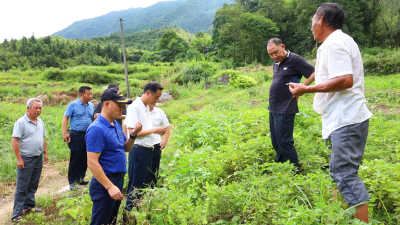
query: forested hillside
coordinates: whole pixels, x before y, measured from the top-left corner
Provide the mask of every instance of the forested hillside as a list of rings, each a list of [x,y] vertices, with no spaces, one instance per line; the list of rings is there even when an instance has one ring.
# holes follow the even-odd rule
[[[160,2],[146,8],[133,8],[115,12],[111,12],[105,15],[90,19],[79,21],[60,31],[53,34],[69,39],[77,39],[87,38],[110,35],[116,32],[120,32],[120,26],[118,20],[121,18],[125,20],[124,25],[125,33],[132,33],[145,30],[159,28],[165,26],[177,26],[194,33],[201,31],[205,32],[211,29],[215,11],[225,3],[232,3],[232,0],[179,0],[173,1]]]
[[[308,59],[315,58],[316,48],[321,44],[315,42],[310,30],[311,19],[317,8],[324,1],[318,0],[236,0],[231,4],[225,4],[216,11],[211,34],[202,32],[194,34],[178,26],[166,26],[125,35],[127,50],[127,59],[129,63],[140,62],[163,62],[186,61],[206,57],[209,61],[222,62],[227,69],[257,63],[268,65],[271,61],[265,49],[265,42],[271,37],[280,37],[285,44],[287,49],[299,54]],[[50,67],[65,68],[78,65],[107,65],[111,62],[122,62],[121,37],[119,31],[110,35],[79,40],[67,40],[60,37],[49,37],[37,39],[33,37],[20,40],[4,40],[0,47],[0,69],[8,70],[14,68],[25,70],[31,68]],[[337,0],[345,9],[345,23],[343,30],[354,38],[362,50],[367,74],[391,74],[400,71],[400,54],[398,50],[400,35],[400,1],[382,0],[355,0],[351,1]],[[180,0],[180,7],[188,7],[192,4],[201,4],[196,0]],[[174,14],[179,15],[187,12],[182,8]],[[173,17],[168,17],[168,21],[173,21]],[[163,12],[168,11],[166,6]],[[209,15],[205,13],[200,15]]]
[[[115,34],[108,36],[89,39],[77,40],[70,40],[59,37],[53,37],[49,36],[36,39],[33,35],[29,38],[24,37],[20,40],[13,39],[9,41],[6,38],[0,46],[0,70],[8,70],[14,68],[25,70],[33,68],[46,68],[50,67],[61,68],[66,68],[79,65],[107,65],[113,62],[117,63],[122,62],[121,38],[121,34]],[[174,32],[187,42],[195,39],[195,35],[189,33],[178,27],[164,27],[156,29],[148,30],[125,35],[127,51],[127,60],[131,62],[139,62],[143,54],[148,54],[156,50],[162,35],[168,31]]]
[[[108,65],[111,61],[120,62],[120,47],[108,45],[101,46],[88,40],[78,41],[69,40],[58,37],[52,37],[48,36],[44,38],[40,38],[36,39],[33,35],[29,38],[24,37],[20,40],[13,39],[9,41],[6,39],[0,46],[0,70],[6,70],[18,68],[22,70],[25,70],[33,68],[43,68],[50,67],[65,68],[82,64],[91,65]]]
[[[164,33],[168,31],[172,31],[176,32],[179,36],[188,41],[191,41],[195,36],[188,31],[176,26],[170,27],[166,26],[160,28],[141,31],[142,32],[137,32],[130,34],[125,34],[124,37],[126,47],[131,48],[149,51],[157,51],[157,46],[159,42],[161,37]],[[121,46],[121,33],[115,33],[108,36],[95,37],[90,39],[90,40],[100,44],[100,45],[115,44]]]

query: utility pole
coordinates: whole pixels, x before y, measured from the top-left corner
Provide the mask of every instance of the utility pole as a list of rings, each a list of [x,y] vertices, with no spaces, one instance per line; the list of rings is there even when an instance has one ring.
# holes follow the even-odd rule
[[[127,90],[127,97],[130,98],[130,92],[128,78],[128,73],[126,57],[126,53],[124,39],[123,27],[123,23],[121,22],[126,21],[121,18],[120,18],[121,32],[122,47],[123,51],[123,55],[125,71],[126,84]]]
[[[203,57],[205,54],[205,38],[203,34]]]

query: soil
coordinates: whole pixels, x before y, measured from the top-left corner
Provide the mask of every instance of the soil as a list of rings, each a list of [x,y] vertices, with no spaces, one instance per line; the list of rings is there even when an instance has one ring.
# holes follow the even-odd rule
[[[43,167],[41,178],[39,182],[39,186],[37,191],[35,197],[48,196],[52,196],[69,191],[69,186],[68,181],[66,176],[61,174],[56,168],[55,164],[50,163],[48,164],[44,164]],[[11,184],[1,184],[3,193],[0,197],[0,224],[13,224],[11,221],[11,217],[13,209],[14,201],[15,183]]]
[[[376,104],[378,105],[374,105],[373,108],[375,108],[377,110],[386,114],[400,114],[400,108],[391,106],[390,105],[380,104]]]

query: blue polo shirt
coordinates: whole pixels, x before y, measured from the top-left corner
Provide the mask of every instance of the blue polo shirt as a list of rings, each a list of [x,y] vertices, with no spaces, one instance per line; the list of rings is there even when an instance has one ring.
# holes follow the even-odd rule
[[[84,105],[80,98],[69,104],[64,114],[64,116],[68,116],[70,119],[70,130],[79,131],[86,131],[89,126],[92,122],[93,117],[94,113],[94,105],[90,102],[87,103],[89,104]]]
[[[87,151],[101,153],[99,158],[99,162],[102,167],[105,174],[122,173],[127,173],[127,163],[126,154],[124,148],[124,144],[127,139],[125,135],[122,130],[122,128],[118,122],[114,119],[114,126],[111,125],[109,121],[99,114],[97,119],[91,124],[87,130],[85,137]]]

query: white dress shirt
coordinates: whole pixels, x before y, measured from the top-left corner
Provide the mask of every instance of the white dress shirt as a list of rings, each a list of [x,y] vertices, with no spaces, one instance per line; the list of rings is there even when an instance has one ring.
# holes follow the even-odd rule
[[[151,111],[152,126],[155,127],[169,127],[170,125],[166,115],[162,109],[155,107],[154,106],[153,111]],[[161,136],[158,134],[153,134],[154,138],[154,144],[160,144],[161,142]]]
[[[125,124],[127,128],[134,128],[134,127],[137,122],[141,122],[142,124],[142,129],[150,129],[153,127],[152,125],[150,113],[148,106],[146,107],[140,97],[137,97],[137,98],[132,104],[128,106],[125,121],[124,119],[124,124]],[[152,148],[154,145],[154,139],[155,139],[153,134],[150,134],[145,136],[136,138],[135,143],[144,147]]]
[[[327,139],[332,132],[340,128],[345,126],[362,122],[370,118],[372,114],[368,109],[365,103],[364,88],[364,72],[363,63],[360,51],[354,40],[348,35],[343,32],[339,29],[329,35],[317,51],[317,59],[315,69],[315,84],[319,84],[328,80],[341,76],[351,74],[353,75],[353,85],[351,88],[336,92],[322,93],[316,93],[313,106],[314,111],[322,115],[322,123],[323,127],[322,134],[323,139]]]

